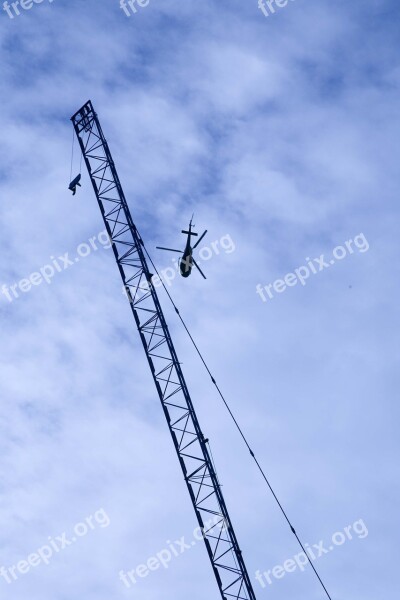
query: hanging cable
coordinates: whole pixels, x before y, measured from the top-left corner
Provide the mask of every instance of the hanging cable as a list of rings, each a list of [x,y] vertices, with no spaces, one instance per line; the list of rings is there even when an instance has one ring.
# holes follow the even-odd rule
[[[267,485],[292,532],[305,555],[308,556],[304,546],[292,524],[288,516],[270,483],[262,467],[256,457],[240,426],[219,387],[188,328],[172,298],[162,279],[159,274],[155,265],[142,240],[142,244],[148,258],[160,280],[165,291],[171,303],[190,339],[205,368],[209,375],[233,421],[252,457],[258,469]],[[309,561],[313,570],[329,600],[333,600],[330,595],[313,563]]]
[[[74,151],[75,133],[73,128],[72,132],[73,136],[72,143],[71,162],[70,171],[70,183],[72,180],[73,160],[74,156]]]
[[[73,128],[72,150],[71,155],[70,175],[70,181],[72,181],[73,166],[74,154],[74,153],[75,133]],[[81,152],[80,160],[79,173],[80,174],[81,174],[82,168],[83,153]]]

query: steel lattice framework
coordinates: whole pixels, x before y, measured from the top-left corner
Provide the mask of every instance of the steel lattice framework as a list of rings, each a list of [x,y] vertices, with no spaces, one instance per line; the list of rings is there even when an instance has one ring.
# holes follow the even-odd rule
[[[71,118],[112,246],[115,257],[134,317],[173,441],[222,598],[226,600],[255,600],[255,595],[227,509],[209,451],[208,442],[203,436],[170,334],[156,291],[151,283],[152,275],[148,267],[142,239],[132,219],[108,145],[90,100]]]

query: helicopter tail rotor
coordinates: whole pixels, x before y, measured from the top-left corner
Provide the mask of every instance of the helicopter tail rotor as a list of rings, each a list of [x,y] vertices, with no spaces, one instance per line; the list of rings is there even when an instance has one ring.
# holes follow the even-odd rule
[[[196,226],[192,223],[194,217],[194,213],[193,212],[189,225],[189,231],[186,230],[182,230],[182,233],[193,236],[198,236],[198,234],[192,231],[192,227]]]

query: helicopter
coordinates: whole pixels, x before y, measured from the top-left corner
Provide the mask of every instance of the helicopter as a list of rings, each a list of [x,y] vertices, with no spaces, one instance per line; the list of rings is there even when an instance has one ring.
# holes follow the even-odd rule
[[[193,265],[197,268],[204,279],[206,279],[206,277],[193,257],[193,251],[198,245],[207,233],[206,229],[192,248],[191,243],[191,236],[198,236],[198,234],[192,231],[192,227],[195,227],[192,224],[193,218],[193,214],[189,224],[189,230],[182,230],[181,233],[188,235],[185,248],[183,252],[179,250],[163,247],[156,247],[159,249],[175,252],[182,254],[179,266],[182,277],[186,278],[190,276],[192,269]]]

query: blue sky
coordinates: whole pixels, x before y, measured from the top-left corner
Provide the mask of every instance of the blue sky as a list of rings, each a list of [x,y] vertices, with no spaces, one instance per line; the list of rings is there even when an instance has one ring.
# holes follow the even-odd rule
[[[399,84],[398,27],[400,7],[393,1],[296,0],[265,18],[255,0],[153,0],[128,18],[115,0],[45,0],[11,19],[1,10],[1,140],[0,144],[1,284],[9,288],[67,252],[74,257],[77,248],[104,229],[87,173],[76,197],[69,193],[72,129],[69,118],[89,97],[97,110],[137,226],[160,269],[170,266],[170,256],[154,249],[156,245],[177,246],[193,211],[198,230],[208,229],[205,245],[229,235],[236,250],[215,255],[204,266],[207,277],[175,278],[171,292],[303,540],[313,545],[361,519],[369,531],[322,556],[316,564],[333,598],[369,600],[395,595],[399,489],[397,406],[399,384],[398,295]],[[220,598],[204,548],[200,543],[128,589],[117,575],[135,568],[166,547],[166,541],[192,537],[196,521],[111,252],[100,245],[97,251],[10,302],[1,292],[0,460],[0,565],[10,568],[76,525],[103,508],[110,521],[106,527],[99,517],[94,530],[9,584],[0,576],[0,597],[10,600],[65,600],[84,595],[87,600],[129,599],[156,600],[162,594],[177,600]],[[310,571],[288,573],[263,589],[255,579],[255,570],[268,571],[298,553],[296,543],[263,484],[164,295],[160,296],[204,432],[210,439],[223,489],[258,599],[323,599],[324,595]],[[368,242],[369,251],[354,253],[263,303],[255,287],[271,284],[301,266],[362,233]],[[75,155],[74,176],[80,167]]]

